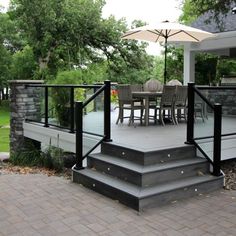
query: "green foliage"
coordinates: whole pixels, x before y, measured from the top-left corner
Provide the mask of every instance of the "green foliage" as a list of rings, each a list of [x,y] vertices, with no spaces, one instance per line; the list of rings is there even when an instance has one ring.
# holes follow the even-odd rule
[[[222,0],[218,1],[210,0],[183,0],[182,3],[182,9],[183,13],[181,15],[179,19],[182,23],[188,24],[192,23],[195,19],[206,12],[211,11],[212,15],[208,20],[214,19],[218,24],[220,27],[221,21],[221,19],[220,14],[225,15],[228,13],[231,8],[231,7],[235,5],[235,0]]]
[[[63,170],[64,166],[63,151],[62,149],[56,147],[52,147],[51,144],[48,148],[41,153],[41,157],[43,166],[50,169],[53,169],[59,172]]]
[[[11,79],[10,74],[11,54],[10,56],[10,54],[4,46],[0,44],[0,89],[6,87],[8,83],[6,82]]]
[[[9,136],[10,130],[8,126],[9,126],[10,122],[9,106],[9,102],[7,101],[3,101],[1,102],[0,111],[0,152],[8,152],[9,150]]]
[[[184,24],[190,25],[193,21],[197,19],[198,15],[195,9],[196,9],[197,5],[192,3],[191,0],[184,0],[184,2],[182,4],[182,13],[179,18],[179,21],[183,23]]]
[[[217,66],[217,76],[216,80],[218,81],[224,76],[233,76],[231,75],[235,76],[236,74],[236,62],[235,60],[225,59],[219,59]]]
[[[102,62],[104,63],[96,63],[90,64],[87,68],[82,70],[83,77],[82,75],[83,81],[84,83],[91,84],[98,82],[102,82],[108,79],[108,74],[107,69],[108,71],[108,66],[106,62]]]
[[[30,140],[25,140],[24,144],[25,144],[24,148],[21,149],[16,152],[11,154],[10,157],[10,161],[13,165],[26,166],[42,166],[42,163],[41,152],[35,145],[35,143]]]
[[[163,84],[164,80],[164,76],[163,78],[164,72],[164,63],[163,56],[157,56],[156,58],[155,56],[154,62],[154,66],[152,74],[152,78],[155,79],[156,79],[162,82]]]
[[[55,79],[59,71],[81,70],[83,83],[91,83],[101,81],[108,79],[123,81],[124,76],[126,81],[137,77],[137,81],[142,81],[142,76],[150,74],[152,67],[152,57],[148,56],[145,51],[147,43],[128,40],[121,40],[121,36],[127,29],[127,22],[123,19],[117,20],[112,16],[107,19],[102,19],[102,8],[106,2],[102,0],[41,0],[12,0],[10,10],[5,14],[0,15],[0,45],[10,54],[8,59],[4,50],[0,50],[0,80],[5,79],[21,77],[21,79],[29,78],[42,79],[49,81]],[[132,27],[142,26],[143,22],[137,20],[133,22]],[[11,55],[17,53],[13,57],[13,63],[11,67]],[[2,45],[3,41],[8,43]],[[37,62],[37,67],[33,62]],[[3,64],[4,69],[2,68],[1,63]],[[32,59],[32,63],[28,62]]]
[[[3,126],[8,126],[10,123],[9,105],[9,101],[2,101],[0,107],[0,127]]]
[[[1,128],[0,126],[0,152],[9,152],[9,139],[10,129],[8,128]]]
[[[235,0],[220,0],[216,1],[212,0],[188,0],[190,6],[191,4],[194,10],[194,14],[195,14],[198,16],[208,11],[211,11],[213,14],[213,16],[212,16],[216,21],[219,25],[220,24],[220,20],[219,15],[222,14],[227,14],[231,8],[231,6],[235,4]]]
[[[34,71],[35,71],[37,67],[37,62],[36,64],[32,48],[28,45],[24,47],[22,51],[19,51],[15,53],[12,57],[12,61],[11,70],[12,79],[18,80],[20,79],[22,80],[33,79],[34,75]]]
[[[70,118],[70,88],[52,88],[51,91],[53,105],[52,105],[55,109],[57,118],[60,125],[64,127],[68,127],[69,126]],[[82,75],[82,74],[81,70],[76,70],[72,71],[67,71],[59,72],[55,80],[51,81],[52,84],[64,84],[79,85],[83,84]],[[77,88],[79,89],[75,89],[75,100],[83,100],[84,96],[84,89]]]
[[[29,139],[25,139],[24,142],[24,147],[16,152],[11,154],[10,158],[10,162],[14,165],[24,166],[28,166],[33,167],[31,166],[43,167],[51,169],[58,171],[62,171],[64,167],[64,163],[63,150],[59,148],[55,147],[52,147],[50,144],[47,149],[42,152],[39,148],[37,143]]]
[[[183,82],[183,65],[184,63],[183,50],[182,48],[168,47],[167,67],[167,81],[174,79],[176,79],[182,82]]]
[[[216,69],[218,57],[208,54],[206,54],[200,53],[196,55],[195,74],[195,78],[196,84],[205,85],[210,85],[211,83],[215,83],[216,75]]]

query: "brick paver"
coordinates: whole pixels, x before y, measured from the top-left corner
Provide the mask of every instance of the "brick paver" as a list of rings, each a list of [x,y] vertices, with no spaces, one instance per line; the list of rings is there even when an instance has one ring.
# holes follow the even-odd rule
[[[164,206],[146,210],[146,211],[139,213],[115,201],[105,197],[61,177],[54,176],[50,177],[40,174],[31,174],[27,175],[13,174],[6,174],[2,173],[0,176],[0,236],[19,235],[32,235],[36,236],[49,235],[64,235],[68,236],[81,235],[110,235],[114,236],[133,235],[137,236],[149,235],[164,235],[177,236],[186,235],[197,236],[201,235],[205,236],[218,235],[236,235],[236,191],[229,191],[221,190],[207,195],[203,195],[190,199],[177,202]]]

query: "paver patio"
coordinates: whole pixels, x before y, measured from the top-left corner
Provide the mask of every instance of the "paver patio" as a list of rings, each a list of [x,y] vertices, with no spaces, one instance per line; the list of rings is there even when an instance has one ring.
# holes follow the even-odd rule
[[[55,176],[50,177],[40,174],[30,174],[26,175],[14,174],[8,174],[1,171],[0,180],[0,235],[4,236],[15,235],[68,235],[132,235],[192,235],[190,236],[209,235],[236,235],[236,191],[229,191],[223,190],[212,193],[208,195],[203,195],[190,199],[173,203],[169,205],[155,208],[139,213],[122,205],[117,202],[91,191],[64,178]]]

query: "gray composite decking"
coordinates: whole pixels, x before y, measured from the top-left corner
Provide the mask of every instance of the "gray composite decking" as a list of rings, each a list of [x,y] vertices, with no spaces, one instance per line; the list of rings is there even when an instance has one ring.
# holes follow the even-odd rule
[[[128,122],[127,120],[122,124],[115,125],[115,120],[117,116],[116,112],[112,112],[112,138],[114,142],[123,146],[131,147],[139,150],[146,151],[168,148],[185,145],[187,128],[186,124],[187,123],[183,121],[178,124],[180,125],[174,125],[170,123],[163,126],[159,124],[155,124],[151,120],[149,126],[141,126],[138,120],[135,122],[135,126],[128,126]],[[203,122],[201,118],[197,118],[195,122],[194,129],[194,133],[195,137],[209,136],[213,134],[213,117],[208,115],[208,119]],[[232,159],[236,157],[236,135],[232,136],[222,137],[222,160]],[[222,122],[222,132],[223,134],[236,132],[236,118],[232,117],[223,117]],[[213,158],[213,144],[212,139],[207,139],[199,141],[200,146],[204,149],[211,158]]]
[[[149,126],[140,125],[139,119],[135,121],[134,125],[128,126],[128,119],[124,120],[123,124],[115,124],[118,114],[118,110],[117,110],[111,112],[111,136],[113,143],[122,146],[131,148],[142,151],[150,151],[175,147],[184,146],[186,139],[186,122],[182,121],[177,126],[170,123],[163,126],[159,124],[155,124],[151,119]],[[38,134],[37,129],[38,125],[26,124],[25,127],[25,135],[30,138],[36,137],[36,140],[42,141],[47,140],[47,144],[50,140],[56,144],[61,143],[69,150],[66,151],[75,151],[75,135],[67,133],[57,134],[57,129],[40,127]],[[91,112],[84,116],[84,130],[93,133],[103,134],[104,125],[103,120],[103,112]],[[209,136],[213,135],[213,118],[209,115],[208,118],[203,122],[201,118],[196,118],[194,128],[195,126],[194,137]],[[230,159],[236,157],[236,136],[230,136],[226,137],[222,137],[222,160]],[[236,119],[232,117],[223,117],[222,126],[223,133],[231,133],[236,131]],[[213,153],[213,144],[212,139],[208,139],[204,140],[200,140],[199,144],[212,159]],[[85,152],[100,139],[99,138],[91,135],[87,135],[84,140]],[[99,153],[99,147],[94,151]],[[57,139],[58,135],[60,138],[59,143]]]

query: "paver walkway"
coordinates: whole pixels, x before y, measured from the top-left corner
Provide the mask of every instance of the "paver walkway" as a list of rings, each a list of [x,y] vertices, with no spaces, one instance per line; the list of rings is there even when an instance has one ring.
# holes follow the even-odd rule
[[[54,176],[50,177],[40,174],[30,174],[26,175],[14,174],[7,174],[2,171],[0,175],[0,235],[32,235],[36,236],[43,235],[64,235],[68,236],[75,235],[110,235],[114,236],[131,235],[137,236],[142,235],[169,235],[173,236],[184,235],[198,236],[217,235],[236,235],[236,191],[229,191],[221,190],[208,195],[203,195],[190,199],[138,213],[137,212],[122,205],[115,201],[105,197],[74,183],[62,177],[58,177]]]

